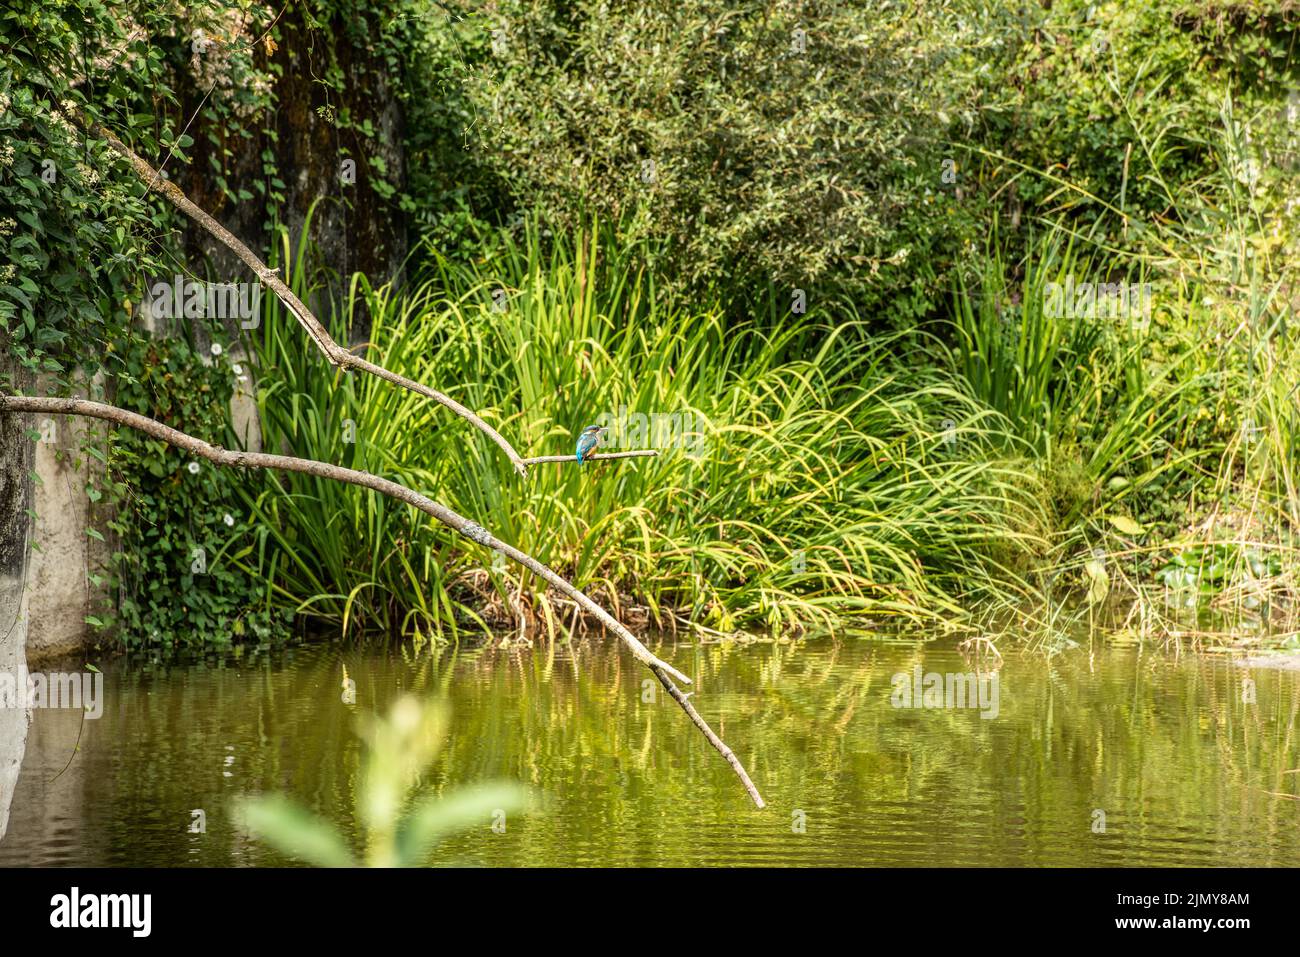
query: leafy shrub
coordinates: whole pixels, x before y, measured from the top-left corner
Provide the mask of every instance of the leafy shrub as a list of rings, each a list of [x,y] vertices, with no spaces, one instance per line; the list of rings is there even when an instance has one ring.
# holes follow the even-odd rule
[[[618,3],[513,0],[449,26],[461,39],[453,48],[466,64],[461,88],[466,108],[460,138],[510,193],[516,207],[538,215],[559,232],[574,231],[592,214],[626,225],[629,242],[650,236],[669,243],[659,275],[697,288],[720,287],[734,294],[754,281],[792,288],[843,288],[915,309],[899,291],[917,285],[932,293],[936,267],[930,258],[971,214],[956,207],[943,214],[940,193],[951,197],[957,185],[945,173],[947,127],[972,118],[975,54],[990,41],[975,20],[957,16],[969,3],[916,8],[886,3],[884,11],[851,4],[736,4],[722,0],[658,0]],[[924,225],[910,216],[930,193],[934,213]]]
[[[1295,48],[1300,19],[1292,4],[1267,0],[1259,4],[1190,4],[1182,0],[1098,4],[1085,0],[1062,0],[1036,12],[1022,35],[1015,59],[1003,65],[1018,94],[986,113],[980,144],[998,150],[1042,175],[1021,177],[1013,187],[1030,211],[1042,202],[1089,220],[1101,216],[1107,203],[1130,218],[1124,231],[1118,220],[1110,224],[1109,239],[1139,239],[1148,220],[1172,215],[1179,206],[1179,188],[1214,175],[1221,159],[1214,149],[1225,96],[1236,98],[1245,114],[1265,109],[1278,114],[1296,83]],[[1275,169],[1268,185],[1280,182]]]

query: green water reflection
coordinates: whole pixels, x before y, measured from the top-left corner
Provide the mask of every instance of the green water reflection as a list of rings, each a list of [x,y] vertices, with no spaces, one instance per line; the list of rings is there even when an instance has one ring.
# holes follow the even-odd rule
[[[439,790],[496,777],[524,782],[546,805],[494,832],[489,821],[444,846],[437,860],[493,865],[1300,865],[1300,671],[1238,665],[1220,658],[1171,658],[1130,648],[1009,657],[999,670],[999,716],[985,721],[976,710],[894,708],[890,677],[898,673],[972,671],[957,650],[930,643],[827,639],[750,647],[661,643],[656,651],[697,678],[699,709],[743,760],[771,806],[758,812],[725,765],[662,692],[645,702],[645,671],[628,657],[601,643],[523,649],[370,650],[318,644],[251,658],[168,666],[121,662],[105,668],[107,701],[102,719],[83,723],[76,712],[36,712],[0,864],[165,865],[248,865],[292,863],[236,829],[228,811],[235,795],[280,789],[356,836],[351,796],[362,753],[353,725],[358,710],[382,709],[404,691],[445,697],[454,707],[453,732],[426,785]],[[343,665],[356,683],[356,706],[342,702]],[[190,833],[193,809],[206,812],[206,833]],[[1243,677],[1254,681],[1254,702],[1244,701]],[[1105,813],[1105,833],[1094,832],[1097,810]]]

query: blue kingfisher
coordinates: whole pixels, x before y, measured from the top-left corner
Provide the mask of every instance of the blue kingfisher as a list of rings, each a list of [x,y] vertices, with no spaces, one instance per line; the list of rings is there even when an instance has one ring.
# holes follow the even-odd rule
[[[594,424],[585,428],[578,437],[576,447],[576,458],[580,464],[584,463],[584,457],[598,446],[602,434],[609,430]]]

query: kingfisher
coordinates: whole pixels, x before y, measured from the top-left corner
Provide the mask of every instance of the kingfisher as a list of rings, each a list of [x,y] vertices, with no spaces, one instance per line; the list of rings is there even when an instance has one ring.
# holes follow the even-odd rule
[[[584,463],[584,456],[597,447],[601,434],[607,432],[606,428],[595,425],[591,425],[585,428],[578,437],[576,447],[576,458],[580,464]]]

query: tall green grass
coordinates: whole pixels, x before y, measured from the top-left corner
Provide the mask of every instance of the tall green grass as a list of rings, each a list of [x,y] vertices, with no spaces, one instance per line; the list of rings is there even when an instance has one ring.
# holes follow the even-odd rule
[[[505,231],[487,261],[455,262],[427,249],[431,268],[409,289],[374,288],[358,275],[332,313],[336,338],[369,320],[368,358],[449,393],[490,420],[524,455],[570,454],[581,427],[618,413],[688,416],[700,445],[663,447],[656,459],[538,466],[520,480],[495,446],[437,405],[373,379],[331,371],[273,299],[252,345],[266,446],[368,470],[427,492],[570,577],[632,623],[727,633],[873,626],[888,621],[964,617],[974,608],[1046,604],[1046,620],[1061,623],[1060,596],[1138,595],[1141,630],[1159,619],[1156,596],[1184,568],[1214,595],[1296,596],[1300,358],[1286,331],[1294,273],[1268,238],[1271,221],[1247,179],[1251,148],[1226,103],[1220,180],[1165,189],[1177,214],[1158,224],[1129,223],[1120,207],[1061,184],[1078,201],[1104,207],[1085,233],[1066,220],[1037,220],[1028,244],[997,233],[955,293],[951,317],[936,333],[878,334],[845,304],[792,316],[774,290],[759,290],[738,316],[734,289],[714,300],[667,298],[655,288],[653,249],[620,243],[602,226],[578,236],[551,236],[529,222],[517,239]],[[263,536],[247,567],[265,580],[268,598],[332,623],[422,634],[505,628],[561,632],[581,623],[570,603],[408,509],[369,493],[309,478],[276,476],[248,497]],[[1153,283],[1152,315],[1071,319],[1045,310],[1047,283]],[[280,251],[287,277],[304,299],[313,295],[304,249]],[[1162,119],[1135,148],[1159,157]]]
[[[1177,308],[1161,301],[1150,317],[1136,314],[1072,316],[1047,307],[1049,284],[1118,282],[1127,286],[1149,281],[1140,259],[1079,253],[1079,241],[1055,227],[1030,242],[1020,261],[1010,261],[995,229],[973,283],[960,280],[953,304],[951,355],[944,361],[959,373],[972,398],[999,414],[1003,445],[1040,468],[1054,507],[1055,532],[1069,530],[1183,467],[1202,450],[1180,450],[1180,427],[1188,415],[1189,397],[1213,384],[1209,375],[1196,367],[1192,348],[1152,350],[1153,343]]]
[[[1032,482],[995,441],[994,416],[942,370],[898,362],[890,339],[872,339],[857,319],[836,323],[812,313],[727,321],[707,303],[667,302],[658,297],[639,250],[614,247],[601,227],[576,237],[543,237],[534,224],[490,262],[466,265],[435,256],[427,279],[401,293],[354,278],[333,330],[341,339],[363,308],[371,319],[367,358],[448,393],[483,415],[525,455],[571,454],[578,431],[606,414],[687,415],[696,423],[698,444],[661,449],[657,458],[536,466],[521,480],[492,443],[437,405],[373,378],[338,375],[317,356],[290,317],[271,301],[253,345],[265,447],[372,471],[430,494],[566,575],[632,621],[721,632],[863,626],[887,620],[957,616],[964,602],[1028,590],[1020,572],[1043,543],[1041,510]],[[352,487],[296,476],[277,476],[248,502],[265,531],[249,567],[267,582],[268,600],[288,600],[326,621],[428,635],[519,624],[561,633],[576,622],[573,607],[517,569],[433,525],[420,513]],[[299,254],[287,278],[310,296]]]
[[[1224,100],[1219,130],[1206,130],[1199,145],[1217,158],[1214,175],[1175,186],[1162,170],[1177,159],[1165,143],[1177,117],[1137,110],[1132,90],[1114,90],[1135,131],[1135,148],[1150,159],[1152,184],[1168,199],[1169,215],[1147,224],[1128,219],[1121,197],[1099,197],[1058,179],[1062,209],[1086,206],[1099,213],[1085,233],[1066,219],[1035,219],[1041,230],[1013,256],[1008,238],[994,236],[972,279],[957,288],[951,320],[953,353],[947,361],[977,400],[997,411],[1003,422],[1003,445],[1023,455],[1022,467],[1038,475],[1048,497],[1054,558],[1042,567],[1048,579],[1063,571],[1095,599],[1102,574],[1110,597],[1138,598],[1117,609],[1120,628],[1141,635],[1204,636],[1228,627],[1221,613],[1251,611],[1255,630],[1294,635],[1300,597],[1298,448],[1300,356],[1291,334],[1297,261],[1285,251],[1294,245],[1295,218],[1280,194],[1263,185],[1279,173],[1267,168],[1263,145],[1280,140],[1275,115],[1239,116],[1231,99]],[[1069,276],[1078,281],[1152,281],[1155,294],[1150,324],[1108,318],[1065,320],[1043,314],[1045,285]]]

